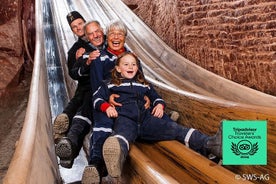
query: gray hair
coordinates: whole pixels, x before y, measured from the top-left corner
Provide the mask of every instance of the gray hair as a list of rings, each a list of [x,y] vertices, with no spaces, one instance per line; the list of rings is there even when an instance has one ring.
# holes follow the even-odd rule
[[[94,20],[87,22],[84,26],[85,35],[87,33],[86,30],[87,26],[91,24],[95,24],[98,25],[102,30],[102,28],[99,21],[95,20]]]
[[[126,37],[127,35],[127,28],[123,22],[119,20],[114,20],[116,21],[111,21],[107,27],[106,30],[106,35],[108,35],[111,30],[115,30],[122,31],[125,35]]]

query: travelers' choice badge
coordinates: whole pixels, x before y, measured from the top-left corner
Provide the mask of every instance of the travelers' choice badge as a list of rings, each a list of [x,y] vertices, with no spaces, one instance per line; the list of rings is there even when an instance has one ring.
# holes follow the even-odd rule
[[[224,120],[222,129],[223,136],[222,134],[223,148],[223,160],[222,158],[223,165],[267,165],[267,122],[258,120],[253,121],[244,121]]]

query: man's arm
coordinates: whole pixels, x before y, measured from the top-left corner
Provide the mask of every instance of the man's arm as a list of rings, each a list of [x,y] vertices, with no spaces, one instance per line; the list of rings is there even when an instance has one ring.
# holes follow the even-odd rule
[[[101,61],[101,57],[99,57],[95,59],[90,65],[90,80],[92,91],[93,94],[98,88],[103,80],[104,67],[104,63],[105,62]]]

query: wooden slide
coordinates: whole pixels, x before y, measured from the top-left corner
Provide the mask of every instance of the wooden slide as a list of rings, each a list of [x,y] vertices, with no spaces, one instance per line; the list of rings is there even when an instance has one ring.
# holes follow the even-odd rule
[[[4,179],[4,184],[37,184],[62,183],[57,159],[55,154],[52,133],[52,120],[60,109],[53,106],[51,99],[55,99],[53,95],[60,96],[59,91],[50,94],[49,89],[54,86],[49,79],[49,70],[53,69],[47,60],[47,55],[51,54],[53,61],[57,61],[57,55],[50,53],[45,43],[50,39],[45,32],[47,25],[43,22],[47,18],[47,14],[51,14],[53,18],[53,25],[57,39],[53,41],[57,46],[60,65],[56,68],[64,74],[64,79],[58,82],[66,85],[66,96],[72,96],[75,84],[68,76],[65,65],[66,57],[66,52],[75,40],[65,18],[69,10],[80,10],[86,19],[97,19],[104,26],[112,19],[120,19],[125,22],[129,30],[127,46],[139,56],[148,75],[147,79],[154,84],[159,92],[166,101],[169,109],[178,111],[180,115],[179,123],[187,126],[196,128],[210,135],[216,132],[222,119],[248,119],[253,120],[258,119],[267,120],[268,166],[238,166],[226,167],[218,165],[189,149],[176,141],[168,141],[152,144],[144,144],[140,143],[132,146],[123,178],[125,183],[251,183],[276,183],[275,170],[276,166],[275,145],[276,102],[275,97],[258,92],[227,80],[213,74],[193,64],[173,51],[164,43],[148,28],[119,0],[80,1],[76,0],[61,0],[48,2],[44,0],[36,0],[36,46],[34,67],[27,112],[21,136],[17,143],[15,152],[7,173]],[[235,176],[244,174],[269,174],[269,181],[261,180],[254,181],[244,180],[238,180]],[[45,5],[50,5],[50,13]]]

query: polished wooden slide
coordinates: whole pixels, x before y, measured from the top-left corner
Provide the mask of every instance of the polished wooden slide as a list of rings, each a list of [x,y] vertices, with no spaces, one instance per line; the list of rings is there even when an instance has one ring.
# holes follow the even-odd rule
[[[129,28],[129,32],[127,44],[143,61],[145,70],[148,74],[147,79],[154,84],[162,96],[167,102],[169,110],[177,110],[180,114],[179,123],[187,126],[196,128],[210,135],[216,132],[222,119],[263,119],[268,121],[268,166],[240,166],[226,167],[215,164],[176,141],[165,141],[153,144],[140,143],[132,146],[125,173],[123,177],[125,183],[251,183],[247,180],[237,180],[235,175],[250,174],[269,174],[269,181],[251,181],[258,183],[275,183],[275,161],[275,126],[276,120],[275,97],[255,91],[231,82],[210,73],[182,58],[167,46],[154,34],[119,0],[85,1],[71,0],[71,5],[77,10],[82,10],[82,14],[87,17],[99,20],[104,26],[112,19],[122,19]],[[62,179],[59,170],[52,137],[52,127],[51,106],[49,102],[48,85],[46,70],[45,51],[45,36],[43,30],[43,14],[45,10],[43,6],[43,0],[36,0],[36,43],[35,62],[28,106],[23,129],[17,144],[15,153],[4,180],[4,184],[36,183],[61,183]],[[55,41],[59,44],[60,57],[65,61],[66,51],[75,40],[65,19],[67,12],[62,11],[68,1],[64,0],[52,1],[53,12],[55,19],[56,33],[60,39]],[[66,68],[63,61],[64,74],[69,96],[73,93],[74,83],[66,75]]]

